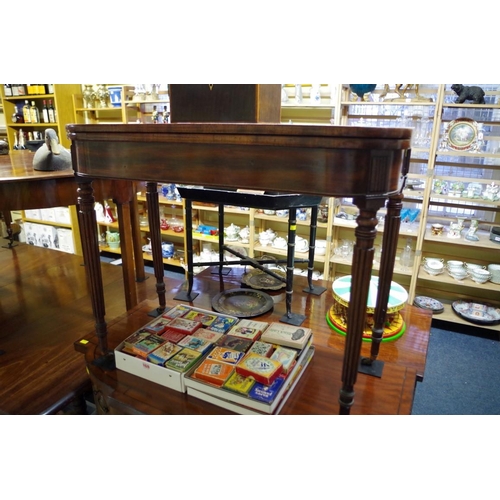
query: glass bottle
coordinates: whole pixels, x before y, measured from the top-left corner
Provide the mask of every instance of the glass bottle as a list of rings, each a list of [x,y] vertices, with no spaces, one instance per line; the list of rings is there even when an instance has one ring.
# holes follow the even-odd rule
[[[52,100],[49,100],[48,110],[49,122],[50,123],[56,123],[56,117],[55,110],[52,104]]]
[[[25,100],[25,103],[23,107],[23,114],[24,122],[27,123],[31,123],[31,119],[30,108],[28,100]]]
[[[4,91],[5,97],[9,97],[13,96],[12,84],[4,84]]]
[[[12,122],[15,123],[24,123],[24,117],[22,112],[18,109],[18,108],[16,104],[12,118]]]
[[[48,109],[47,107],[46,100],[43,100],[42,115],[43,119],[43,123],[48,123],[50,122],[49,117]]]
[[[412,256],[411,239],[407,239],[406,245],[405,246],[402,252],[400,261],[401,267],[401,268],[405,270],[411,267]]]
[[[37,107],[36,106],[35,101],[31,101],[30,114],[31,119],[31,123],[40,123],[40,113]]]

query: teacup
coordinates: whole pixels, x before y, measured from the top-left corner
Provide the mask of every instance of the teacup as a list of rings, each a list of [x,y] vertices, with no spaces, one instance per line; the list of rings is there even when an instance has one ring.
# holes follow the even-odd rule
[[[485,269],[477,268],[470,270],[470,274],[472,279],[476,282],[482,284],[482,283],[486,283],[491,277],[491,276],[490,272]]]

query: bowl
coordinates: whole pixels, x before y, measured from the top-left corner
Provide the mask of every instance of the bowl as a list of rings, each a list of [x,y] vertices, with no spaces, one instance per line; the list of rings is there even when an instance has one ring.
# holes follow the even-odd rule
[[[438,269],[426,266],[428,265],[426,263],[424,266],[424,270],[429,274],[435,276],[436,276],[442,273],[443,272],[443,268],[442,267]]]
[[[470,271],[478,269],[482,269],[484,270],[486,269],[485,266],[482,266],[478,264],[466,263],[465,262],[465,267]]]
[[[444,265],[442,261],[437,259],[427,259],[424,265],[430,269],[437,270],[443,270]]]
[[[473,280],[477,283],[486,283],[491,277],[491,273],[485,269],[477,268],[478,269],[473,269],[470,271],[470,275]]]
[[[448,270],[448,274],[453,278],[459,281],[461,281],[466,278],[470,274],[464,269],[462,270]]]

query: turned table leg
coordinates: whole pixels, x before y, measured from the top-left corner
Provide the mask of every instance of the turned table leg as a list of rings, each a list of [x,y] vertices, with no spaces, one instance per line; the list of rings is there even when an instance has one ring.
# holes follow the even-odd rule
[[[368,296],[374,252],[374,244],[377,221],[376,215],[378,210],[384,203],[384,199],[375,199],[355,198],[354,202],[360,210],[355,231],[356,240],[354,248],[352,267],[351,292],[348,311],[346,340],[342,372],[342,386],[339,399],[340,407],[340,414],[349,414],[351,406],[354,402],[354,387],[357,377],[360,356],[363,333],[366,321],[366,307]]]

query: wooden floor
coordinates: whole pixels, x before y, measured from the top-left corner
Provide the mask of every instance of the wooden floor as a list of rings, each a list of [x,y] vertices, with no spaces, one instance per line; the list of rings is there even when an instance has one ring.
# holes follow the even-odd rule
[[[74,255],[19,243],[14,249],[0,248],[0,414],[37,414],[56,413],[77,394],[90,387],[82,355],[75,351],[73,343],[95,327],[82,258]],[[110,321],[126,311],[121,267],[108,264],[102,265],[106,302],[106,320]],[[156,298],[154,278],[137,284],[138,301]]]

